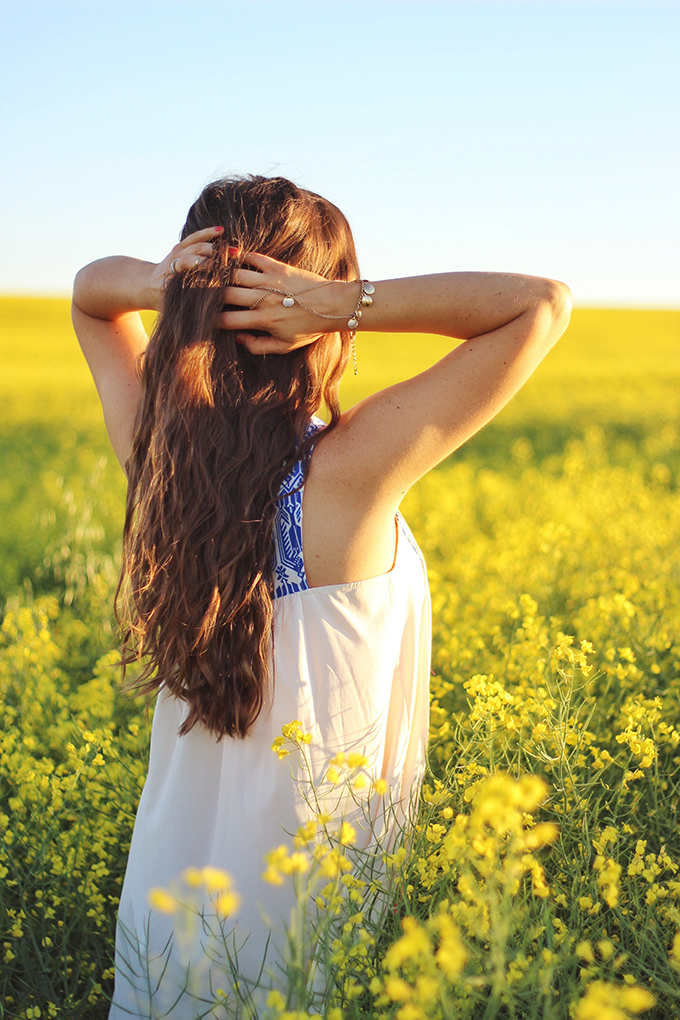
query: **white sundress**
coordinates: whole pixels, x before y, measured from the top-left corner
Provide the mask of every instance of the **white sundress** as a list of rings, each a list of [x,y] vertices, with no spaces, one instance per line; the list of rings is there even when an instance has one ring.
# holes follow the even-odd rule
[[[266,853],[284,843],[291,848],[294,831],[313,816],[295,753],[280,760],[271,747],[285,725],[296,719],[313,740],[306,748],[315,784],[322,782],[331,755],[355,752],[368,758],[367,774],[386,781],[397,819],[405,817],[423,776],[428,728],[431,627],[430,601],[424,559],[404,519],[397,514],[395,559],[391,571],[371,579],[312,588],[307,585],[302,552],[302,465],[297,463],[282,486],[275,523],[275,592],[272,655],[274,694],[245,739],[217,739],[199,724],[181,738],[178,734],[187,706],[160,688],[153,717],[149,771],[138,808],[118,913],[115,990],[109,1020],[137,1017],[184,1020],[233,1014],[208,1008],[217,988],[229,990],[232,981],[198,931],[177,932],[175,916],[150,907],[149,891],[156,887],[171,888],[184,869],[210,866],[230,873],[242,903],[225,930],[231,950],[236,952],[240,974],[269,988],[275,987],[285,953],[285,925],[289,925],[295,901],[290,880],[279,887],[263,880]],[[353,803],[345,802],[344,812],[357,831],[356,845],[370,848],[374,837]],[[182,993],[190,960],[191,995]],[[309,430],[323,428],[323,421],[314,418]]]

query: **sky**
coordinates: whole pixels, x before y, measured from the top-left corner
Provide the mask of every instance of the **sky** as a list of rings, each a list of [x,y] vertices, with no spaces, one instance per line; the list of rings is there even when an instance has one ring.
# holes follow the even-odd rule
[[[159,262],[175,242],[190,204],[209,180],[231,173],[281,174],[329,198],[345,212],[355,232],[363,275],[372,279],[453,270],[500,270],[548,276],[569,283],[577,304],[680,308],[680,2],[458,2],[443,0],[199,0],[0,2],[0,238],[0,293],[68,294],[79,266],[107,254],[124,254]]]

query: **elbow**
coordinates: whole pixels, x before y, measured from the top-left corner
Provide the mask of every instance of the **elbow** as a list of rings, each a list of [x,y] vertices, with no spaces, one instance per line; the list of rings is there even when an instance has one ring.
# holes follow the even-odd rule
[[[549,280],[549,292],[548,299],[552,315],[556,323],[562,327],[562,333],[567,327],[570,320],[572,309],[572,295],[569,287],[565,284],[559,281]]]
[[[76,274],[73,282],[72,297],[72,307],[79,309],[80,305],[79,298],[81,294],[83,283],[84,269],[80,269]]]
[[[545,289],[541,302],[546,319],[547,331],[552,344],[556,343],[566,330],[570,320],[572,309],[572,296],[569,287],[562,282],[545,279]]]

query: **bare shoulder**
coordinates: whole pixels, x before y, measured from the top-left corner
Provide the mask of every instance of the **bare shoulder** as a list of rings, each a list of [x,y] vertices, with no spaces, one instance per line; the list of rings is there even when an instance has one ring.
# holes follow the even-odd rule
[[[329,491],[345,492],[347,486],[351,481],[353,491],[358,494],[367,483],[365,458],[372,444],[369,432],[370,424],[364,421],[360,411],[361,405],[357,405],[343,413],[337,425],[320,439],[315,446],[310,473],[314,475],[316,482]]]
[[[537,300],[530,308],[496,329],[467,339],[427,370],[370,396],[342,415],[337,427],[320,445],[319,471],[329,475],[329,484],[343,485],[344,499],[356,506],[358,513],[369,513],[379,505],[387,515],[393,514],[406,492],[421,477],[456,450],[490,421],[523,385],[565,329],[569,318],[556,290],[556,299]]]
[[[349,413],[342,417],[338,425],[315,446],[304,491],[303,510],[303,549],[306,573],[310,586],[315,587],[361,580],[387,572],[393,564],[395,551],[394,506],[390,500],[375,497],[375,489],[367,475],[361,456],[362,430],[357,430],[352,426],[353,415]]]
[[[315,448],[309,481],[325,494],[330,503],[359,520],[380,513],[390,522],[411,483],[403,469],[409,451],[414,445],[414,431],[427,432],[427,423],[414,420],[408,409],[412,399],[413,379],[407,383],[380,391],[343,413],[338,424]]]

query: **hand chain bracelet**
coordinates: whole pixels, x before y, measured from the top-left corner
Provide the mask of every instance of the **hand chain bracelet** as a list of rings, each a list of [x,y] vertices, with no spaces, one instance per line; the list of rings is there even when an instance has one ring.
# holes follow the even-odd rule
[[[351,314],[347,323],[347,328],[353,333],[355,332],[362,314],[362,307],[370,307],[374,301],[371,296],[375,291],[374,286],[367,280],[351,281],[360,283],[360,293],[354,310]],[[276,288],[262,287],[257,289],[283,296],[282,304],[288,308],[294,305],[298,296],[339,281],[324,281],[323,283],[295,292],[287,292]],[[344,319],[346,315],[332,315],[318,312],[297,299],[297,304],[306,311],[319,317],[330,320],[337,319]],[[256,309],[264,299],[264,293],[254,304],[250,306],[250,310]]]

